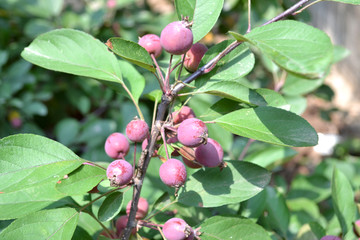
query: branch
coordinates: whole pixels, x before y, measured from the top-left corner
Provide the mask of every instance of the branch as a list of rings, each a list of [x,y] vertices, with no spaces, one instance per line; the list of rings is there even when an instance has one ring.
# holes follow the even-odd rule
[[[133,180],[134,180],[133,199],[127,225],[121,238],[123,240],[129,239],[132,229],[136,226],[136,222],[135,218],[137,210],[137,207],[144,178],[152,155],[155,149],[156,144],[156,140],[160,134],[160,131],[166,119],[168,110],[171,104],[177,96],[180,91],[187,85],[202,75],[207,73],[215,67],[218,61],[239,46],[243,42],[235,41],[231,44],[214,58],[205,65],[199,69],[182,82],[175,85],[170,92],[163,94],[161,102],[158,107],[155,123],[151,131],[151,135],[149,143],[146,149],[142,151],[141,157],[140,157],[137,170]],[[298,3],[276,17],[263,24],[264,25],[270,24],[294,13],[297,9],[310,0],[300,0]]]

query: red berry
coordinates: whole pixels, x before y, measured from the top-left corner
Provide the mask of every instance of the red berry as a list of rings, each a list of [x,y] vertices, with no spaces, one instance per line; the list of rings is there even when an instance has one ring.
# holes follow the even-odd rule
[[[149,205],[146,199],[141,197],[139,199],[138,206],[138,210],[137,210],[135,218],[138,219],[144,219],[148,212]],[[127,205],[126,210],[126,214],[129,215],[130,213],[132,201],[130,201]]]
[[[183,219],[177,218],[170,218],[163,226],[163,233],[167,240],[191,240],[194,238],[194,234],[192,229]]]
[[[132,178],[133,174],[133,169],[131,164],[124,160],[116,160],[111,163],[110,164],[107,169],[107,176],[110,181],[110,185],[113,186],[121,186],[126,184],[129,183]]]
[[[208,49],[206,46],[200,43],[195,43],[186,54],[185,56],[184,63],[185,68],[190,72],[195,72],[197,69],[202,58]]]
[[[158,36],[154,34],[148,34],[146,35],[145,35],[139,39],[138,43],[150,53],[148,54],[154,54],[155,58],[161,55],[162,49],[159,36]]]
[[[113,158],[114,159],[122,159],[127,155],[130,146],[128,141],[125,135],[121,134],[122,133],[115,132],[110,135],[106,140],[105,145],[105,151],[109,157]]]
[[[186,168],[182,162],[176,159],[168,159],[167,161],[160,166],[159,174],[161,179],[163,183],[171,187],[179,187],[183,185],[185,183],[187,176]]]
[[[189,118],[194,118],[196,117],[195,114],[191,108],[187,106],[183,106],[179,111],[176,111],[172,113],[173,123],[176,124],[180,123]]]
[[[145,150],[147,147],[148,143],[148,139],[146,137],[142,143],[142,150]],[[156,157],[157,155],[158,150],[156,149],[155,149],[152,155],[152,157]]]
[[[126,127],[126,134],[129,139],[134,142],[141,142],[146,139],[149,133],[149,128],[146,122],[142,120],[132,120]]]
[[[216,141],[210,138],[208,138],[206,144],[201,145],[195,149],[195,157],[197,161],[198,162],[202,165],[206,167],[215,167],[220,166],[223,161],[223,150],[220,144]]]
[[[328,235],[323,237],[319,240],[341,240],[341,238],[336,236],[330,235]]]
[[[120,216],[117,220],[115,225],[116,227],[116,232],[119,237],[121,236],[123,230],[126,228],[128,220],[128,216],[127,215],[124,215]],[[131,234],[135,234],[136,232],[136,228],[134,228],[131,233]]]
[[[204,143],[206,143],[208,134],[208,130],[205,124],[205,123],[198,119],[194,118],[191,118],[184,120],[179,126],[177,131],[177,135],[179,142],[188,147],[196,147]]]
[[[193,35],[191,30],[187,21],[176,21],[167,25],[162,31],[160,37],[160,42],[162,46],[165,50],[171,54],[176,55],[180,55],[186,53],[191,47],[193,43]]]

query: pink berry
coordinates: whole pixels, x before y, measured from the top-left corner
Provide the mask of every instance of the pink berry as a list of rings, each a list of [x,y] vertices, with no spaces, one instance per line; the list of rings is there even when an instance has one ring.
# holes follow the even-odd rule
[[[129,151],[129,147],[130,147],[129,143],[125,135],[121,134],[122,133],[115,132],[110,135],[106,140],[105,145],[105,151],[109,157],[113,158],[114,159],[122,159],[126,156]]]
[[[142,120],[132,120],[126,127],[126,134],[129,139],[134,142],[141,142],[146,139],[149,133],[149,128],[146,122]]]
[[[336,236],[330,235],[328,235],[323,237],[319,240],[341,240],[341,238]]]
[[[142,150],[145,150],[147,147],[148,143],[148,139],[146,137],[142,143]],[[152,157],[156,157],[157,155],[158,150],[156,149],[155,149],[152,155]]]
[[[146,199],[141,197],[139,199],[138,206],[138,210],[137,210],[135,218],[138,219],[144,219],[148,212],[149,205]],[[127,206],[126,209],[126,214],[129,215],[130,213],[132,201],[130,201]]]
[[[193,35],[188,22],[184,20],[185,21],[176,21],[169,24],[162,30],[160,37],[160,42],[162,46],[165,50],[171,54],[176,55],[180,55],[186,53],[191,47],[193,43]]]
[[[177,218],[170,218],[163,226],[163,233],[167,240],[191,240],[194,238],[194,234],[192,229],[183,219]]]
[[[197,161],[198,162],[202,165],[206,167],[216,167],[221,165],[223,161],[223,150],[220,144],[216,141],[210,138],[208,138],[206,144],[201,145],[195,149],[195,157]]]
[[[167,161],[160,166],[159,174],[161,179],[163,183],[171,187],[179,187],[183,185],[185,183],[187,176],[186,168],[182,162],[176,159],[168,159]]]
[[[155,58],[161,55],[162,49],[159,36],[158,36],[154,34],[147,34],[145,35],[139,39],[138,43],[144,48],[147,50],[149,54],[154,54]]]
[[[186,54],[185,56],[184,63],[185,68],[190,72],[195,72],[197,69],[199,65],[202,58],[207,51],[208,49],[206,46],[200,43],[195,43]]]
[[[174,124],[178,124],[182,122],[186,119],[190,118],[194,118],[196,117],[195,114],[191,108],[187,106],[183,106],[179,111],[176,111],[172,113],[173,122]]]
[[[129,183],[132,178],[133,174],[133,169],[131,164],[124,160],[116,160],[112,162],[111,162],[107,169],[107,176],[110,181],[110,185],[113,186],[121,186],[126,184]]]
[[[119,237],[121,236],[123,230],[126,228],[128,220],[128,216],[127,215],[124,215],[120,216],[117,220],[115,225],[116,227],[116,232]],[[136,233],[136,229],[135,227],[132,231],[132,234],[135,234]]]
[[[208,130],[204,122],[198,119],[194,118],[189,118],[180,123],[180,124],[177,131],[177,135],[179,142],[188,147],[196,147],[204,143],[206,143],[208,134]]]

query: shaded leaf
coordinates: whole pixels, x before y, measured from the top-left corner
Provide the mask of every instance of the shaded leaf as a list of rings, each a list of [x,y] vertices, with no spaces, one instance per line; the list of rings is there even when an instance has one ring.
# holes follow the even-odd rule
[[[112,219],[116,216],[118,215],[121,210],[122,205],[123,201],[123,193],[121,192],[114,192],[112,193],[106,197],[104,201],[100,207],[98,213],[98,219],[103,222],[108,221]]]
[[[183,204],[190,206],[213,207],[244,201],[259,193],[268,183],[270,179],[270,173],[266,170],[256,165],[247,162],[231,161],[227,161],[228,166],[221,171],[217,168],[213,168],[201,169],[190,176],[185,185],[184,190],[179,196],[178,201]]]
[[[348,233],[353,231],[352,228],[353,228],[352,224],[355,220],[356,214],[357,209],[354,200],[354,193],[350,183],[346,176],[342,172],[335,168],[333,174],[332,183],[331,181],[332,198],[335,212],[341,226],[342,232],[345,236]]]

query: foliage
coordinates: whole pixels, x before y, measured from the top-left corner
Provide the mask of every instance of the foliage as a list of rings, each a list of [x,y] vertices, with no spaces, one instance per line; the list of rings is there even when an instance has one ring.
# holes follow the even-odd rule
[[[354,222],[360,217],[357,209],[360,166],[356,158],[342,152],[341,159],[329,158],[318,164],[310,175],[299,174],[290,179],[285,179],[286,163],[298,153],[293,147],[316,146],[318,139],[316,131],[301,115],[306,107],[306,96],[322,86],[332,64],[344,57],[346,50],[333,46],[329,37],[323,32],[306,23],[306,12],[293,16],[291,20],[267,21],[289,8],[289,0],[281,4],[277,1],[253,1],[250,11],[252,28],[247,31],[248,0],[227,1],[175,0],[172,14],[155,14],[151,5],[129,0],[105,1],[87,1],[78,7],[67,5],[62,0],[44,1],[5,1],[0,2],[0,25],[3,30],[0,45],[0,239],[109,239],[98,235],[103,231],[115,231],[114,225],[117,218],[125,213],[126,204],[133,198],[132,183],[123,187],[110,186],[105,170],[111,160],[104,152],[104,141],[113,132],[125,132],[125,127],[136,115],[150,124],[155,120],[163,124],[167,117],[165,113],[180,109],[185,104],[191,106],[197,117],[207,123],[209,136],[220,143],[224,151],[224,165],[219,168],[187,169],[188,177],[184,187],[175,190],[162,184],[158,169],[168,154],[185,147],[178,143],[164,145],[158,149],[159,157],[152,158],[148,166],[142,162],[150,158],[151,152],[160,133],[153,129],[147,151],[140,152],[134,143],[125,159],[131,163],[136,158],[138,169],[145,169],[144,182],[138,170],[134,176],[135,180],[143,181],[141,195],[150,203],[149,222],[142,221],[143,226],[133,238],[162,239],[161,233],[153,227],[160,226],[171,217],[183,218],[194,230],[200,227],[201,239],[319,239],[325,235],[337,235],[347,239],[355,239]],[[181,56],[171,57],[164,52],[158,61],[160,70],[146,50],[137,43],[137,37],[149,33],[159,34],[166,24],[182,18],[187,15],[193,22],[194,43],[200,40],[209,46],[195,74],[180,69]],[[179,67],[165,76],[171,79],[171,86],[160,78],[160,73],[168,73],[169,61]],[[214,36],[228,32],[226,40],[216,41]],[[360,4],[357,0],[336,2]]]

